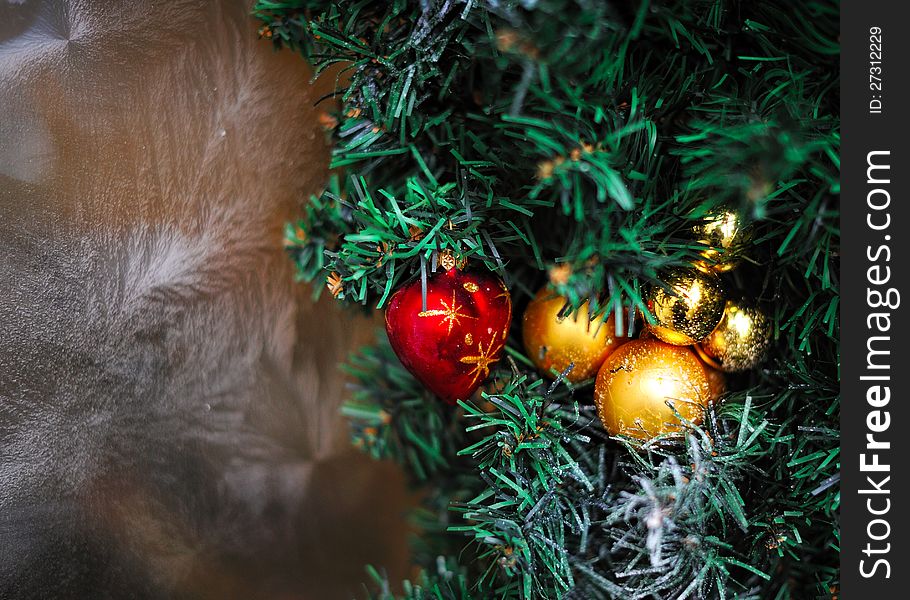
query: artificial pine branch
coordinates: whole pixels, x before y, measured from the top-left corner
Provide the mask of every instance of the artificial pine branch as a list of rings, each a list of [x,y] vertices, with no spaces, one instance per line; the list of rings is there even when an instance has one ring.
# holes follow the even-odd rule
[[[691,264],[705,248],[690,237],[691,227],[719,207],[737,210],[754,230],[746,262],[725,277],[729,286],[768,308],[773,330],[771,357],[761,368],[729,379],[730,393],[690,435],[649,441],[608,438],[591,405],[591,382],[551,384],[539,377],[515,338],[483,394],[455,408],[441,406],[403,369],[385,342],[364,350],[349,365],[356,391],[345,411],[352,420],[354,442],[376,457],[393,458],[429,491],[414,559],[425,569],[418,581],[405,584],[405,598],[802,598],[828,595],[837,585],[839,488],[838,209],[839,180],[838,7],[835,2],[676,0],[611,4],[592,0],[411,0],[309,1],[260,0],[254,11],[274,45],[300,50],[320,74],[339,67],[338,108],[325,108],[334,143],[332,165],[343,168],[287,234],[302,279],[330,284],[342,301],[382,308],[395,288],[433,267],[446,249],[505,276],[518,309],[547,281],[576,308],[588,301],[596,319],[644,308],[641,289],[659,282],[663,268]],[[373,571],[378,597],[391,599],[387,580]],[[625,320],[623,328],[634,333],[642,322]]]

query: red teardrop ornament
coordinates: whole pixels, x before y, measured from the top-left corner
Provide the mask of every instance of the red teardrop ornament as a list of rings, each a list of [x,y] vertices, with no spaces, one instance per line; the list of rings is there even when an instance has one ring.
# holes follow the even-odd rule
[[[501,279],[489,272],[463,272],[453,268],[444,272],[440,271],[427,278],[426,311],[423,306],[420,279],[416,280],[394,292],[385,314],[387,334],[393,349],[404,366],[429,389],[449,404],[468,399],[487,377],[492,364],[499,360],[511,322],[511,302],[509,292]]]

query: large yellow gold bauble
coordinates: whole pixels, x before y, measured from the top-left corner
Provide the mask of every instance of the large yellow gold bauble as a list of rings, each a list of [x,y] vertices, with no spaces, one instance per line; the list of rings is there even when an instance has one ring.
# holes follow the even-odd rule
[[[648,325],[649,330],[660,340],[677,345],[690,345],[705,339],[719,323],[723,315],[725,299],[722,284],[715,274],[694,269],[686,269],[678,268],[663,274],[662,279],[670,288],[653,287],[646,297],[647,308],[655,318],[656,323]]]
[[[622,346],[607,359],[599,371],[595,386],[595,401],[601,421],[611,435],[621,434],[647,441],[658,435],[682,431],[685,426],[666,403],[670,402],[681,417],[697,425],[703,420],[705,409],[711,401],[712,391],[701,362],[689,348],[667,344],[656,339],[632,341]]]
[[[573,370],[566,376],[569,381],[576,383],[595,376],[600,366],[610,353],[626,341],[625,337],[617,335],[614,316],[610,316],[605,323],[599,320],[589,321],[588,303],[583,304],[578,311],[560,318],[559,314],[566,305],[567,299],[543,288],[528,305],[523,317],[523,340],[527,355],[543,374],[553,377],[553,372],[561,372],[574,363]]]
[[[761,362],[770,343],[771,325],[767,317],[758,309],[744,306],[731,300],[726,303],[722,320],[710,335],[696,347],[700,354],[707,364],[728,372],[744,371],[753,368]]]
[[[700,262],[695,265],[704,270],[712,270],[718,272],[725,272],[730,270],[738,264],[745,250],[748,240],[741,218],[736,211],[724,210],[705,217],[703,222],[692,228],[697,241],[711,247],[699,252],[705,260]]]

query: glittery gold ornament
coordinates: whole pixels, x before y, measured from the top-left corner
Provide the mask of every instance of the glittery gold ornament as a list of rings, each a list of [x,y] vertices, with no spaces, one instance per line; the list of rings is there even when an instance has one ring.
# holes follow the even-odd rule
[[[725,298],[722,284],[715,274],[692,269],[673,269],[663,275],[662,279],[668,285],[669,289],[656,286],[650,289],[646,297],[647,308],[656,319],[656,323],[647,327],[661,340],[676,345],[690,345],[705,339],[715,328],[723,316]]]
[[[727,301],[722,320],[709,336],[697,346],[697,350],[708,364],[727,372],[743,371],[753,368],[761,362],[770,343],[771,327],[769,320],[759,309],[744,306],[732,301]]]
[[[706,259],[695,264],[701,270],[712,270],[718,272],[725,272],[730,270],[738,264],[743,254],[748,241],[748,237],[739,214],[735,211],[725,210],[707,216],[700,224],[692,228],[697,241],[709,247],[699,253]]]
[[[610,315],[606,322],[589,321],[588,303],[584,304],[574,313],[560,317],[560,313],[566,305],[567,299],[543,288],[528,305],[523,317],[523,340],[527,354],[544,375],[552,376],[552,371],[561,372],[574,362],[574,367],[566,378],[571,382],[576,383],[594,376],[600,366],[610,353],[626,341],[625,337],[617,335],[614,315]]]
[[[697,425],[703,420],[705,408],[711,401],[711,389],[702,364],[689,348],[671,345],[657,340],[634,340],[622,346],[607,359],[599,371],[595,386],[595,401],[601,421],[611,435],[622,434],[644,440],[663,434],[681,431],[685,427],[667,403],[671,403],[680,416]]]

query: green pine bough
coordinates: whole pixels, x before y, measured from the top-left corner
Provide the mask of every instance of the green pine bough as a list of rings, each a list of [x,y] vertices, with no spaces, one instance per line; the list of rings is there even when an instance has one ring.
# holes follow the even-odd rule
[[[838,257],[839,141],[838,4],[825,2],[702,0],[607,2],[594,0],[259,0],[254,12],[272,43],[301,52],[320,75],[334,78],[338,90],[326,108],[335,174],[320,197],[311,198],[299,223],[288,225],[288,240],[302,280],[328,284],[341,301],[382,309],[395,288],[431,270],[446,249],[504,277],[518,313],[556,265],[562,269],[554,287],[577,307],[588,300],[595,318],[605,319],[619,307],[644,310],[641,289],[658,282],[661,269],[692,264],[704,248],[689,235],[693,225],[717,209],[736,210],[753,224],[747,261],[725,276],[730,288],[768,308],[773,326],[773,348],[761,367],[729,379],[729,396],[681,441],[610,439],[591,404],[592,385],[540,379],[514,333],[481,401],[448,407],[435,400],[400,365],[386,342],[362,349],[346,366],[356,385],[345,411],[352,423],[353,443],[373,456],[397,460],[428,495],[415,519],[421,532],[413,551],[423,573],[416,581],[392,583],[370,566],[372,597],[441,598],[811,598],[836,596],[838,583],[839,435]]]

